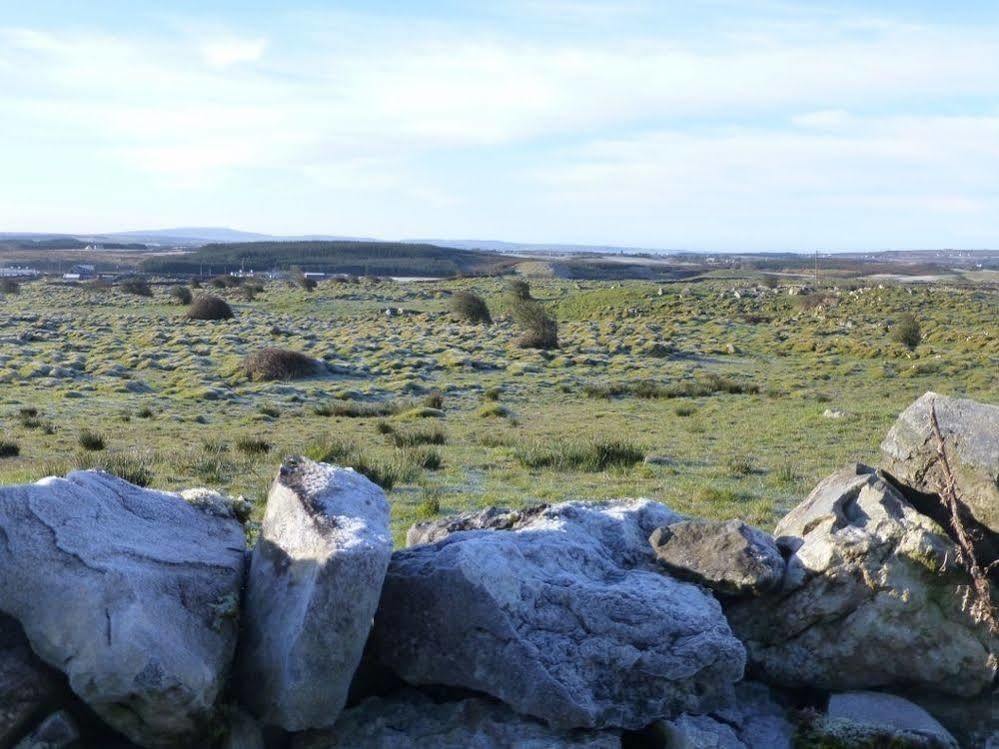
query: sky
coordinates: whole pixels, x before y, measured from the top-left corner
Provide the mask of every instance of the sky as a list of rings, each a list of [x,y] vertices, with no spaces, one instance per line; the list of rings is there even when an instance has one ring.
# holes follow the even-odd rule
[[[274,234],[328,234],[385,238],[465,238],[716,251],[784,251],[999,247],[999,3],[934,1],[634,0],[357,1],[149,0],[0,0],[0,231],[100,232],[185,226],[222,226]]]

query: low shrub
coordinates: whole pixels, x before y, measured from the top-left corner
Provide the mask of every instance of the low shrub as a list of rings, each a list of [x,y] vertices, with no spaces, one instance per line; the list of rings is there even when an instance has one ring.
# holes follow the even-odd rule
[[[491,402],[484,405],[478,410],[477,415],[481,418],[505,418],[509,416],[509,410],[499,403]]]
[[[135,278],[122,281],[118,287],[125,293],[146,297],[152,297],[153,293],[151,288],[147,281],[143,279]]]
[[[193,295],[190,289],[185,286],[175,286],[169,291],[170,296],[182,305],[190,305],[193,299]]]
[[[921,328],[919,323],[911,313],[904,313],[896,320],[891,332],[891,336],[892,340],[905,346],[912,351],[921,343],[922,337]]]
[[[105,447],[105,441],[102,435],[92,430],[84,429],[78,434],[78,443],[84,449],[90,451],[102,451]]]
[[[498,386],[487,388],[483,393],[483,400],[495,402],[500,400],[502,392],[502,388]]]
[[[444,402],[443,394],[439,390],[434,390],[424,397],[421,402],[421,405],[438,410],[443,410]]]
[[[513,319],[523,332],[516,342],[519,347],[547,350],[558,348],[557,323],[539,302],[528,299],[518,299],[512,308]]]
[[[316,361],[300,352],[275,348],[264,348],[249,355],[244,359],[243,366],[244,371],[248,378],[255,381],[293,380],[309,377],[315,375],[318,369]]]
[[[613,468],[628,468],[642,461],[645,456],[644,451],[630,443],[619,440],[597,440],[590,442],[580,442],[536,443],[530,446],[517,448],[515,458],[525,467],[533,469],[550,469],[558,471],[576,470],[588,472],[598,472]]]
[[[452,314],[461,321],[473,324],[492,324],[492,319],[488,307],[483,299],[474,293],[463,291],[459,291],[452,296],[450,302],[450,309]]]
[[[226,301],[216,296],[210,295],[203,295],[194,299],[189,308],[186,314],[187,318],[194,320],[219,320],[230,319],[234,317],[233,311]]]
[[[433,471],[437,470],[443,465],[443,460],[438,450],[428,447],[422,447],[408,451],[407,457],[412,463],[422,469]]]
[[[0,280],[0,293],[9,294],[18,294],[20,291],[20,285],[17,281],[8,278]]]
[[[523,279],[515,278],[509,280],[507,284],[507,293],[516,300],[531,300],[532,298],[529,283]]]
[[[20,448],[18,444],[10,439],[2,438],[0,441],[0,458],[6,458],[17,457],[20,453]]]
[[[423,498],[416,509],[416,515],[418,519],[423,520],[431,519],[439,515],[441,511],[440,492],[432,490],[425,490]]]

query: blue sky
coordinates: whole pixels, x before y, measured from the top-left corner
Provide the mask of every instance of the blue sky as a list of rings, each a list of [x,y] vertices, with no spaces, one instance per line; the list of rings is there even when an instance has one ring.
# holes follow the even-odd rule
[[[489,2],[316,2],[99,0],[0,2],[0,231],[102,231],[216,224],[269,233],[323,233],[390,238],[449,237],[714,250],[833,250],[886,248],[999,247],[999,3],[879,2],[512,0]]]

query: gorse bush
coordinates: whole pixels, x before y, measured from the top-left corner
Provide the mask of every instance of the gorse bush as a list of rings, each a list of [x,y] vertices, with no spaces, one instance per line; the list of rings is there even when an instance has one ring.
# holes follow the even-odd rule
[[[18,282],[12,279],[2,279],[0,282],[0,293],[9,294],[18,294],[20,290],[20,286]]]
[[[6,458],[17,457],[20,453],[20,449],[18,444],[10,439],[0,438],[0,458]]]
[[[189,319],[198,320],[221,320],[230,319],[234,317],[233,311],[226,301],[216,296],[210,295],[202,295],[193,300],[186,314]]]
[[[891,332],[892,340],[905,346],[913,351],[920,343],[922,339],[921,326],[914,316],[910,313],[904,313],[896,320]]]
[[[147,281],[136,278],[126,280],[120,283],[120,288],[123,292],[139,296],[148,297],[152,297],[153,293],[151,288]]]
[[[302,353],[290,350],[274,348],[264,348],[247,356],[244,360],[243,367],[245,373],[249,379],[257,381],[290,380],[305,378],[315,375],[319,369],[316,361]]]
[[[453,295],[450,301],[450,309],[453,315],[461,321],[473,324],[492,324],[492,319],[488,307],[483,299],[474,293],[463,291],[459,291]]]
[[[175,286],[169,291],[170,296],[182,305],[190,305],[193,299],[193,295],[190,289],[184,286]]]
[[[529,283],[525,280],[521,279],[511,279],[507,285],[507,292],[514,300],[528,300],[532,299]]]
[[[558,471],[573,471],[597,472],[615,468],[626,468],[644,460],[645,451],[630,443],[618,440],[605,440],[601,439],[590,442],[574,442],[538,443],[516,449],[515,458],[525,467],[533,469],[550,469]]]
[[[542,304],[536,301],[528,299],[518,299],[512,308],[513,319],[523,332],[516,342],[519,347],[523,348],[546,349],[553,349],[558,347],[557,323],[546,311]]]

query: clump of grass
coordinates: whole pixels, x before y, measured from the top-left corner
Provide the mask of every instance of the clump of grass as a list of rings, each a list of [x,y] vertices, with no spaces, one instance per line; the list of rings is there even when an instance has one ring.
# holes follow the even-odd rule
[[[481,418],[507,418],[510,414],[509,410],[501,404],[493,402],[491,402],[484,405],[477,411],[477,415]]]
[[[558,471],[574,470],[588,472],[599,472],[614,468],[628,468],[642,461],[646,455],[643,450],[632,444],[624,441],[599,439],[591,442],[560,442],[553,444],[548,442],[519,447],[515,452],[516,459],[525,467],[533,469],[550,469]]]
[[[484,300],[476,294],[465,291],[459,291],[452,296],[450,303],[450,311],[458,320],[472,324],[491,324],[492,320],[490,312]]]
[[[441,509],[440,492],[436,490],[425,490],[423,498],[417,507],[415,512],[417,519],[426,520],[436,517],[441,514]]]
[[[20,293],[20,285],[17,281],[8,278],[0,280],[0,293],[13,295]]]
[[[677,416],[682,418],[689,417],[695,414],[697,409],[692,406],[688,405],[680,405],[675,408],[674,412]]]
[[[523,334],[515,341],[520,348],[530,348],[546,350],[558,347],[557,323],[547,312],[541,303],[531,299],[518,298],[512,308],[512,312],[515,323],[521,328]]]
[[[339,463],[356,454],[357,450],[356,446],[350,441],[328,435],[312,443],[305,451],[305,456],[317,462],[330,463]]]
[[[746,476],[752,474],[755,470],[755,466],[751,457],[744,455],[731,455],[724,461],[724,466],[727,473],[733,476]]]
[[[443,464],[443,460],[440,452],[433,448],[429,447],[420,447],[420,448],[409,450],[406,457],[416,466],[422,469],[433,471],[438,470]]]
[[[190,305],[193,300],[193,295],[190,289],[185,286],[175,286],[170,290],[169,294],[178,304],[185,305]]]
[[[721,393],[734,394],[755,394],[759,392],[759,386],[753,383],[746,383],[715,373],[709,373],[690,380],[684,380],[666,385],[649,380],[619,383],[588,383],[583,386],[583,392],[587,397],[607,399],[619,396],[629,396],[650,399],[662,399],[704,397]]]
[[[79,452],[76,456],[76,469],[96,469],[105,471],[126,481],[137,486],[146,487],[151,483],[153,477],[151,455],[136,448],[121,452]]]
[[[0,459],[5,458],[17,457],[20,453],[20,447],[15,441],[5,438],[0,438]]]
[[[442,445],[446,444],[447,439],[445,431],[437,426],[429,429],[423,429],[411,430],[403,432],[392,429],[391,431],[386,433],[394,446],[402,448],[407,447],[416,447],[426,445]]]
[[[257,381],[291,380],[305,378],[315,375],[318,368],[315,360],[299,352],[285,349],[271,348],[264,348],[249,355],[244,359],[243,366],[244,371],[249,379]]]
[[[376,430],[379,434],[386,435],[392,435],[395,431],[395,427],[390,423],[383,420],[376,423]]]
[[[186,313],[187,319],[212,321],[230,319],[234,317],[233,311],[227,302],[219,297],[212,295],[201,295],[194,299]]]
[[[221,441],[206,441],[199,447],[195,447],[178,461],[178,466],[181,470],[210,484],[223,485],[231,481],[236,475],[238,468],[235,462],[229,455],[229,447]]]
[[[264,440],[259,438],[244,435],[237,438],[235,442],[236,449],[241,452],[248,455],[262,455],[268,453],[271,449],[271,444]]]
[[[797,473],[792,463],[788,462],[784,462],[777,466],[773,472],[773,479],[777,484],[784,485],[790,485],[796,483],[798,479]]]
[[[103,436],[99,433],[89,429],[84,429],[78,435],[78,443],[84,450],[93,451],[100,451],[105,449],[105,441]]]
[[[439,390],[433,390],[422,399],[421,405],[438,410],[443,410],[444,404],[444,396]]]
[[[911,313],[904,313],[896,320],[891,332],[892,340],[905,346],[910,350],[914,350],[920,343],[922,339],[921,327],[919,323]]]
[[[120,288],[123,292],[139,296],[148,297],[152,297],[153,293],[149,284],[146,280],[137,278],[128,279],[120,283]]]
[[[17,419],[21,426],[28,429],[34,429],[38,428],[43,424],[39,416],[39,412],[36,407],[28,406],[22,407],[18,410]]]
[[[502,393],[502,388],[498,386],[494,386],[487,389],[483,392],[483,400],[492,402],[499,401]]]
[[[261,404],[257,409],[260,414],[272,418],[278,418],[280,415],[280,409],[270,404]]]
[[[398,411],[398,406],[393,403],[335,400],[317,404],[312,408],[316,415],[329,417],[331,416],[351,418],[359,418],[382,417],[392,415]]]
[[[144,419],[148,419],[153,418],[154,414],[153,410],[148,406],[144,406],[138,411],[136,413],[137,418]]]

